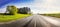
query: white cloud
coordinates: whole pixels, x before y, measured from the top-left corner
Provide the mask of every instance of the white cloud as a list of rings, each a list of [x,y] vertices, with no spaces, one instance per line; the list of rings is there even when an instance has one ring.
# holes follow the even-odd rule
[[[7,10],[5,8],[0,8],[0,13],[3,13]]]
[[[36,7],[37,10],[40,10],[40,13],[56,13],[60,12],[60,0],[42,0],[45,2],[39,3],[41,2],[37,3],[39,2],[35,3],[35,5],[33,3],[34,7]]]

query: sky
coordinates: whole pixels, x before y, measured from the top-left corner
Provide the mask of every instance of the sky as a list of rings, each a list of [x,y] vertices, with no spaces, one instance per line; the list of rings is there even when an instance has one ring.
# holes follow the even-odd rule
[[[14,5],[18,8],[25,7],[30,7],[32,12],[35,13],[42,13],[40,14],[49,13],[59,13],[60,11],[60,0],[0,0],[0,13],[2,13],[6,11],[6,7],[9,5]]]

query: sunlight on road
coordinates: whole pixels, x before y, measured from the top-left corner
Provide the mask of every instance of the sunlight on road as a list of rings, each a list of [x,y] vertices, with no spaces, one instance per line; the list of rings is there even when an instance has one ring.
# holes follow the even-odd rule
[[[41,16],[45,18],[42,18],[49,22],[57,26],[60,26],[60,22],[57,20],[49,17]]]

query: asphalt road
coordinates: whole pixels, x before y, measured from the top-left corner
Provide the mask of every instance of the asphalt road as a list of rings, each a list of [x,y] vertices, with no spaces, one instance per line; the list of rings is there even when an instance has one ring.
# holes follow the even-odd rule
[[[27,17],[23,19],[14,21],[9,23],[0,24],[0,27],[60,27],[60,21],[59,20],[52,17],[43,16],[39,15],[32,15],[34,16]]]

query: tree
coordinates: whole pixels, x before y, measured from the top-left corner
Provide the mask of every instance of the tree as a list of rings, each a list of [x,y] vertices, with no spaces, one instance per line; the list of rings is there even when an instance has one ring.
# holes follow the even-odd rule
[[[9,12],[10,15],[14,15],[17,14],[17,8],[16,7],[12,5],[13,6],[7,6],[6,13]]]
[[[18,13],[25,14],[31,14],[31,12],[30,8],[26,7],[22,7],[24,8],[20,8],[18,9]]]

